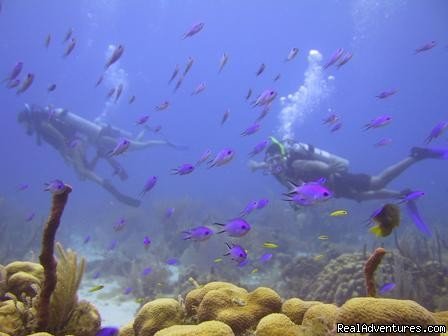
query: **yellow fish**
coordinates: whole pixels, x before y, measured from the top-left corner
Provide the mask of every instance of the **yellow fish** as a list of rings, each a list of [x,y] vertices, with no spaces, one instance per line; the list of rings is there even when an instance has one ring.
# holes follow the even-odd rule
[[[144,302],[145,300],[145,298],[139,297],[141,298],[137,298],[136,297],[135,302],[140,304]]]
[[[90,289],[89,292],[95,292],[100,290],[104,288],[104,285],[100,285],[96,286]]]
[[[329,238],[329,236],[327,235],[321,235],[317,238],[320,240],[328,240]]]
[[[318,261],[324,258],[324,255],[322,254],[318,254],[320,255],[316,255],[313,259],[316,261]]]
[[[213,260],[215,262],[213,263],[218,263],[222,261],[224,259],[220,258],[217,258]]]
[[[273,248],[277,248],[280,247],[276,244],[272,242],[268,242],[270,241],[266,242],[263,245],[263,247],[268,248],[275,249]]]
[[[258,268],[254,268],[251,272],[251,274],[254,274],[258,272]]]
[[[348,211],[344,210],[335,210],[337,211],[332,211],[334,212],[330,213],[330,216],[336,217],[339,216],[343,216],[348,215]]]

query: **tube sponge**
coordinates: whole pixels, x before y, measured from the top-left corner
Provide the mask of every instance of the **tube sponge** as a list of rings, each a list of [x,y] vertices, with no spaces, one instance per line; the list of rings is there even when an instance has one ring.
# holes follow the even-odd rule
[[[380,247],[375,250],[373,254],[369,257],[365,264],[364,269],[365,282],[366,284],[367,295],[372,297],[376,297],[376,288],[374,276],[374,273],[381,262],[382,259],[386,252],[385,249]]]

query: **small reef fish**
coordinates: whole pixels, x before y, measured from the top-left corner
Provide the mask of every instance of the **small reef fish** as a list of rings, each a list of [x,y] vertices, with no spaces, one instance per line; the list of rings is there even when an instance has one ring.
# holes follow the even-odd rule
[[[227,64],[228,60],[228,55],[226,53],[222,53],[224,54],[221,57],[219,67],[218,73],[222,73],[221,72],[226,64]]]
[[[262,209],[268,205],[269,204],[269,200],[265,198],[258,200],[257,203],[257,209]]]
[[[26,222],[30,222],[34,219],[35,215],[35,212],[33,212],[29,214],[25,219]]]
[[[339,62],[336,66],[338,70],[341,66],[342,66],[349,62],[353,56],[353,54],[349,52],[345,52],[340,58]]]
[[[183,79],[185,77],[181,76],[176,83],[175,88],[173,90],[174,93],[177,92],[177,91],[180,87],[182,85]]]
[[[339,122],[335,124],[330,130],[330,132],[335,132],[341,129],[343,125],[343,123],[341,122]]]
[[[91,239],[91,237],[92,236],[88,235],[84,238],[83,243],[83,244],[87,244]]]
[[[141,303],[145,302],[145,298],[141,297],[140,298],[136,298],[135,301],[136,303],[143,304]]]
[[[226,233],[231,237],[240,237],[244,236],[250,231],[251,227],[251,226],[247,221],[242,218],[236,218],[229,221],[224,224],[220,223],[213,223],[216,225],[222,226],[223,230],[217,232],[218,234],[222,233]]]
[[[56,89],[57,85],[53,83],[54,84],[52,84],[47,87],[47,91],[50,92],[54,91]]]
[[[20,83],[20,79],[15,79],[13,80],[8,82],[7,87],[9,89],[11,89],[17,87]]]
[[[150,246],[151,242],[151,239],[147,236],[145,236],[143,240],[143,244],[145,248],[146,251]]]
[[[332,197],[333,193],[327,188],[323,184],[327,181],[323,178],[316,181],[309,182],[297,185],[290,181],[289,182],[292,186],[294,188],[284,195],[290,198],[285,201],[291,201],[299,205],[306,206],[326,201]]]
[[[178,74],[180,70],[180,68],[178,64],[176,64],[175,69],[174,69],[172,74],[168,82],[169,85],[175,78]]]
[[[198,84],[194,91],[190,94],[192,95],[197,95],[205,90],[206,86],[206,83],[204,82],[200,82],[202,83]]]
[[[329,236],[327,235],[322,235],[318,236],[318,239],[321,240],[328,240],[329,238]]]
[[[189,240],[196,241],[200,242],[205,241],[212,237],[213,233],[214,235],[214,230],[211,229],[205,226],[199,226],[192,228],[189,230],[181,232],[185,235],[182,240]]]
[[[334,114],[330,114],[322,120],[323,124],[327,124],[332,125],[339,121],[340,119],[340,117],[338,115]]]
[[[252,157],[263,152],[267,147],[269,143],[269,140],[262,140],[254,146],[252,150],[249,154],[249,157]]]
[[[35,76],[34,74],[30,73],[28,73],[25,79],[22,83],[21,87],[15,92],[18,94],[20,94],[26,91],[32,84],[34,80]]]
[[[113,229],[115,232],[119,232],[119,231],[123,230],[127,223],[126,219],[122,217],[117,222],[113,224]]]
[[[185,163],[183,164],[177,168],[171,170],[171,174],[176,175],[185,175],[189,174],[193,172],[195,167],[191,164],[189,163]]]
[[[142,197],[153,188],[156,184],[158,180],[157,176],[150,176],[146,182],[141,192],[140,193],[140,197]]]
[[[251,274],[255,274],[258,273],[259,269],[258,268],[254,268],[251,272]]]
[[[279,245],[275,243],[268,241],[264,243],[263,242],[263,247],[265,248],[274,249],[279,247]]]
[[[383,138],[381,139],[373,145],[376,147],[382,147],[388,145],[392,143],[392,139],[390,138]]]
[[[431,50],[433,48],[437,45],[437,41],[435,41],[433,40],[415,49],[415,53],[413,54],[417,54],[422,52]]]
[[[115,93],[116,92],[116,88],[111,88],[108,92],[106,96],[107,98],[111,98]]]
[[[274,82],[278,81],[281,77],[281,75],[279,72],[273,79]]]
[[[396,284],[394,283],[385,283],[379,290],[379,294],[383,295],[393,290],[396,286]]]
[[[277,97],[277,92],[274,90],[268,89],[264,91],[263,91],[258,97],[252,104],[253,107],[260,106],[265,106],[271,104],[273,100]]]
[[[273,254],[271,253],[265,253],[267,254],[263,254],[260,258],[260,262],[265,263],[271,260],[273,256]]]
[[[295,47],[293,47],[288,54],[285,60],[285,62],[286,62],[290,61],[296,57],[299,51],[299,49]]]
[[[441,121],[436,125],[434,126],[429,135],[425,140],[425,144],[428,144],[433,140],[437,138],[443,134],[448,128],[448,121]]]
[[[257,76],[261,75],[264,71],[266,67],[266,66],[263,62],[258,69],[256,73],[256,77]]]
[[[425,195],[425,192],[421,191],[409,191],[401,197],[401,200],[396,204],[400,204],[405,203],[410,201],[414,201]]]
[[[63,43],[67,42],[71,37],[73,33],[73,29],[71,28],[69,28],[67,32],[63,41]]]
[[[165,110],[170,106],[170,102],[168,101],[164,101],[158,105],[156,105],[154,109],[156,110],[154,111],[161,111]]]
[[[323,69],[326,69],[334,64],[340,59],[344,52],[344,49],[342,48],[338,48],[332,55],[325,65],[324,64]]]
[[[115,327],[103,327],[97,332],[95,336],[118,336],[119,332],[119,329]]]
[[[223,256],[230,256],[232,260],[233,260],[239,264],[244,263],[247,259],[247,253],[245,249],[241,246],[239,245],[226,243],[226,244],[228,248],[228,252]]]
[[[221,119],[221,127],[228,119],[230,114],[230,110],[228,108],[224,113]]]
[[[365,131],[370,129],[382,127],[387,125],[392,121],[392,117],[388,115],[381,115],[383,116],[379,116],[372,120],[364,126],[364,129]]]
[[[254,134],[260,130],[261,126],[261,124],[255,122],[255,123],[251,125],[247,128],[241,133],[241,136],[246,136]]]
[[[246,101],[247,100],[251,97],[252,93],[252,89],[249,88],[249,89],[245,97]]]
[[[392,89],[384,91],[380,92],[378,95],[374,96],[379,99],[385,99],[396,94],[398,91],[398,89]]]
[[[104,288],[106,286],[102,285],[98,285],[93,287],[88,291],[91,292],[95,292],[100,290]]]
[[[385,237],[391,234],[394,228],[399,226],[400,222],[400,210],[398,206],[394,204],[386,204],[378,211],[376,211],[371,219],[376,225],[372,227],[369,231],[379,237]]]
[[[146,276],[150,274],[151,272],[152,274],[152,268],[150,267],[145,268],[142,272],[142,276]]]
[[[129,104],[131,104],[135,101],[136,97],[137,96],[133,95],[129,98],[128,103]]]
[[[95,85],[95,87],[98,87],[102,82],[104,78],[103,75],[100,75],[100,76],[96,82]]]
[[[114,102],[117,103],[117,102],[121,95],[123,90],[123,84],[120,83],[117,88],[116,95]]]
[[[129,149],[130,145],[131,144],[129,140],[125,138],[123,138],[118,140],[116,146],[109,152],[109,156],[117,156],[124,153],[125,152]]]
[[[175,211],[175,208],[173,207],[169,207],[171,208],[167,208],[165,212],[165,218],[168,219],[172,217]]]
[[[215,263],[219,263],[223,261],[223,259],[221,258],[216,258],[212,261]]]
[[[255,122],[259,122],[260,121],[265,117],[266,117],[268,113],[270,110],[271,105],[266,105],[261,111],[259,115],[255,121]]]
[[[29,184],[20,184],[17,188],[18,191],[23,191],[29,188]]]
[[[18,76],[21,72],[23,68],[23,63],[22,61],[18,61],[14,66],[12,69],[10,74],[2,81],[7,82],[8,82],[12,81],[18,77]]]
[[[334,217],[343,216],[344,216],[348,215],[348,211],[344,210],[337,210],[332,212],[331,211],[330,216]]]
[[[253,200],[249,202],[244,209],[240,212],[240,216],[243,217],[248,215],[257,208],[258,204],[258,202],[257,200]]]
[[[138,125],[142,125],[146,124],[150,117],[149,115],[146,115],[142,116],[138,119],[137,120],[135,124]]]
[[[126,295],[130,294],[133,290],[133,288],[131,287],[127,287],[123,292],[124,295]]]
[[[52,181],[47,183],[44,183],[45,187],[44,191],[48,191],[53,194],[55,195],[62,194],[65,190],[66,186],[64,182],[58,179],[56,179]]]
[[[124,52],[124,48],[121,44],[116,47],[108,61],[106,62],[105,67],[106,70],[113,64],[119,60],[122,56]]]
[[[206,23],[200,22],[195,24],[183,35],[183,39],[185,39],[189,37],[191,37],[195,35],[201,31],[204,28],[205,24]]]
[[[323,259],[325,255],[321,254],[314,256],[313,259],[315,261],[319,261]]]
[[[203,163],[207,161],[208,161],[212,154],[212,151],[210,149],[206,149],[202,154],[199,159],[196,163],[196,166],[200,166]]]
[[[166,259],[166,264],[172,266],[178,265],[179,264],[179,260],[175,258],[171,258],[167,260]]]
[[[235,153],[233,149],[227,148],[225,148],[220,151],[217,154],[213,160],[209,161],[209,166],[208,168],[223,166],[225,164],[229,163],[233,158]]]
[[[66,57],[70,55],[73,51],[75,47],[77,42],[75,38],[71,38],[71,40],[66,49],[63,55],[63,57]]]
[[[425,223],[421,217],[414,200],[410,200],[406,202],[406,207],[409,215],[414,223],[420,231],[429,237],[433,236],[432,235],[431,231],[427,223]]]
[[[180,78],[183,78],[190,70],[194,62],[194,59],[192,57],[188,57],[185,69],[184,68],[183,76]]]
[[[48,48],[51,42],[51,34],[49,34],[46,36],[45,43],[45,47]]]

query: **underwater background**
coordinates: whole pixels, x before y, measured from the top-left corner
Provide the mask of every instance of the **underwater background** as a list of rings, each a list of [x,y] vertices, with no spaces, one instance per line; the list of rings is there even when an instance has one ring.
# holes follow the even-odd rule
[[[448,185],[446,160],[422,160],[389,184],[393,190],[424,190],[425,196],[418,200],[419,211],[433,234],[423,235],[403,210],[400,226],[388,237],[373,236],[365,222],[375,209],[385,204],[385,200],[358,202],[339,198],[296,210],[283,200],[286,189],[273,176],[251,171],[249,154],[257,143],[272,136],[281,139],[290,137],[350,160],[350,171],[374,174],[408,156],[412,146],[424,146],[424,140],[436,124],[447,119],[448,45],[448,3],[444,1],[362,1],[278,1],[98,0],[62,1],[2,0],[0,16],[0,72],[5,79],[18,61],[23,61],[22,79],[28,72],[36,75],[31,86],[21,94],[5,86],[0,89],[2,109],[0,128],[0,265],[19,259],[37,261],[42,227],[49,211],[50,195],[44,192],[44,183],[58,179],[74,187],[56,239],[88,260],[80,295],[97,304],[105,322],[119,326],[129,320],[141,303],[166,295],[174,297],[191,289],[193,280],[202,283],[214,280],[227,281],[250,288],[267,285],[281,295],[341,304],[353,296],[365,295],[361,265],[376,247],[381,246],[395,254],[386,257],[378,276],[378,285],[393,283],[395,287],[384,292],[383,297],[411,299],[431,310],[448,310],[448,229],[446,225]],[[143,196],[138,209],[122,204],[94,182],[80,180],[72,167],[47,143],[38,146],[35,136],[27,136],[25,127],[16,120],[26,104],[63,108],[85,119],[112,125],[137,136],[142,130],[135,120],[148,114],[150,127],[163,126],[159,132],[147,131],[143,139],[163,139],[187,147],[181,151],[166,145],[128,152],[116,157],[130,177],[121,182],[106,164],[100,163],[96,171],[126,194],[137,198],[149,176],[158,176],[157,184]],[[241,239],[219,234],[204,242],[184,240],[182,232],[202,224],[219,231],[214,222],[222,223],[237,216],[251,200],[267,198],[269,205],[246,216],[253,229]],[[186,175],[173,175],[170,171],[184,163],[195,163],[208,147],[215,154],[225,147],[236,151],[233,160],[223,166],[207,169],[205,164]],[[267,116],[260,121],[261,129],[253,135],[240,136],[262,111],[249,103],[267,88],[279,92]],[[240,266],[225,256],[228,241],[245,246],[251,263]],[[339,47],[354,54],[352,59],[343,66],[322,67]],[[167,84],[177,64],[183,72],[189,56],[195,61],[176,93],[173,89],[177,80]],[[394,121],[382,128],[364,131],[363,126],[379,115],[391,115]],[[342,128],[333,132],[321,121],[333,112],[341,118]],[[122,57],[105,71],[104,65],[118,44],[125,47]],[[77,43],[68,56],[62,57],[70,41],[62,42],[70,28]],[[196,22],[204,22],[203,30],[183,40],[183,36]],[[123,85],[123,93],[117,101],[106,97],[110,89]],[[448,137],[442,134],[430,144],[448,148]],[[438,41],[434,48],[416,54],[414,50],[431,41]],[[296,57],[285,63],[285,59],[293,46],[300,49]],[[394,89],[397,93],[385,99],[375,98],[381,92]],[[153,108],[167,100],[171,106],[158,112]],[[228,63],[218,72],[223,52],[228,55]],[[206,82],[205,91],[191,95],[201,82]],[[387,146],[374,146],[382,138],[393,139]],[[334,211],[344,209],[349,213],[344,216],[329,216]],[[263,62],[267,66],[261,75],[255,75]],[[230,116],[222,126],[221,121],[226,109]],[[129,302],[117,315],[112,311]],[[353,282],[343,288],[330,285]],[[52,83],[58,85],[54,91],[47,90]],[[251,99],[245,99],[249,89],[253,91]],[[252,158],[261,161],[264,153]],[[94,86],[102,74],[102,84]],[[45,46],[49,33],[52,41]],[[124,227],[115,229],[120,220]]]

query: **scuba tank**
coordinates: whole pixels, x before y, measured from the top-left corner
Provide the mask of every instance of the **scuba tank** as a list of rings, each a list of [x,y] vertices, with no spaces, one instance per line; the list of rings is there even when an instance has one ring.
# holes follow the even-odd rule
[[[295,154],[306,159],[320,161],[326,163],[330,165],[336,165],[344,167],[345,170],[348,170],[349,162],[348,160],[339,156],[330,153],[321,149],[315,147],[311,145],[303,143],[286,142],[285,145],[290,156],[294,156]]]

